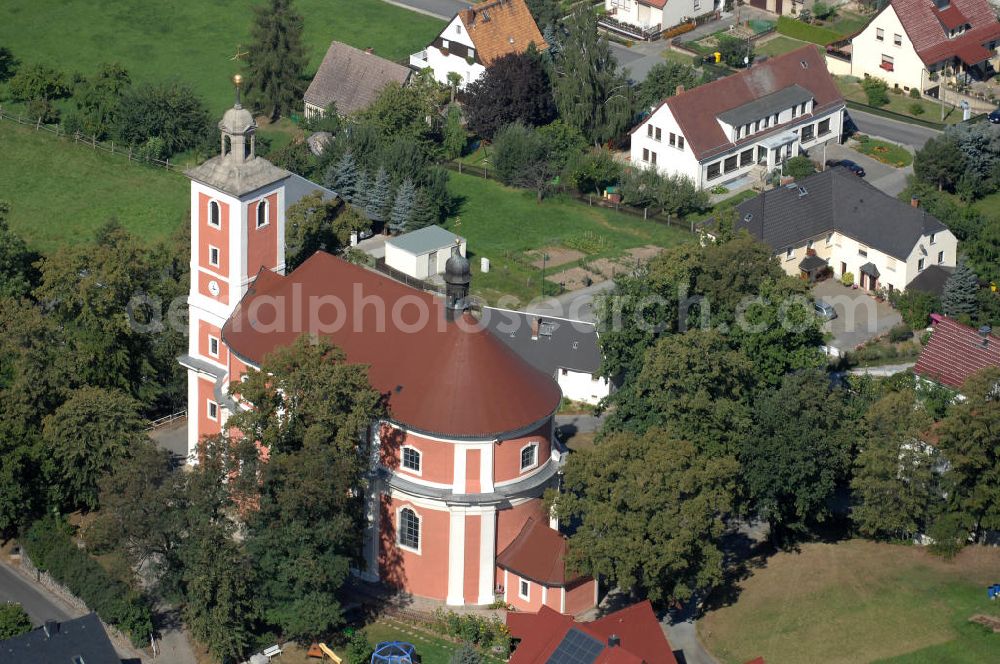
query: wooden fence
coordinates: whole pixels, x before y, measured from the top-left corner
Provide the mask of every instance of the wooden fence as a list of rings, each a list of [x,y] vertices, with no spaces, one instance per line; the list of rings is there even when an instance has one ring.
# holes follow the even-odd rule
[[[60,125],[51,125],[43,123],[41,117],[33,119],[29,117],[11,113],[0,106],[0,119],[15,122],[21,125],[31,127],[37,132],[42,131],[73,142],[89,148],[124,157],[131,163],[143,164],[164,169],[173,172],[179,172],[177,165],[170,162],[169,157],[165,160],[141,157],[132,146],[124,146],[113,141],[99,141],[96,136],[87,136],[79,131],[71,133],[64,131]]]

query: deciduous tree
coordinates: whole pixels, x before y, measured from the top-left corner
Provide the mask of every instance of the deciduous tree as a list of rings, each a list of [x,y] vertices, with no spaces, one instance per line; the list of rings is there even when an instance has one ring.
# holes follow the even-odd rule
[[[555,174],[550,158],[550,148],[549,143],[539,130],[517,123],[505,127],[498,133],[494,142],[493,161],[496,176],[506,184],[536,190],[537,201],[541,201]]]
[[[556,111],[549,77],[536,51],[532,50],[519,54],[511,53],[495,60],[486,70],[482,76],[467,87],[467,99],[465,105],[469,129],[485,139],[492,140],[499,130],[507,125],[518,122],[527,126],[538,126],[547,124],[555,118]]]
[[[579,524],[569,541],[568,566],[656,600],[689,598],[695,592],[709,590],[723,580],[724,558],[719,541],[725,529],[724,519],[732,510],[739,464],[730,457],[698,454],[696,446],[668,430],[652,429],[644,435],[621,433],[610,436],[594,447],[571,455],[566,467],[562,492],[552,498],[559,519]]]
[[[196,95],[190,87],[177,83],[133,86],[124,93],[115,113],[116,126],[114,131],[115,139],[127,145],[139,146],[154,138],[161,139],[167,156],[198,146],[208,136],[210,123],[207,107],[201,98]]]
[[[916,152],[914,160],[914,173],[918,178],[936,186],[939,191],[945,190],[954,191],[956,185],[966,170],[966,158],[955,139],[947,134],[929,139],[921,149]]]
[[[654,65],[649,71],[646,78],[639,86],[636,95],[638,108],[642,111],[648,111],[662,101],[676,94],[679,85],[688,90],[696,86],[700,79],[695,69],[690,65],[674,62],[662,62]]]

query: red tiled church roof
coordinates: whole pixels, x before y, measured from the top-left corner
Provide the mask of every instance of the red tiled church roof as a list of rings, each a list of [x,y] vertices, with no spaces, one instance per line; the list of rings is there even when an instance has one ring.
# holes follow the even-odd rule
[[[565,567],[566,539],[559,532],[532,518],[528,518],[518,535],[497,558],[497,565],[532,581],[550,587],[560,587],[572,585],[585,577],[581,575],[567,575]]]
[[[827,69],[824,57],[815,45],[808,45],[783,55],[775,57],[740,72],[697,87],[664,100],[661,105],[666,104],[680,127],[688,144],[699,161],[720,154],[733,146],[717,119],[719,114],[795,85],[801,86],[815,97],[813,116],[844,104],[843,99]],[[759,139],[763,134],[759,133],[754,136]]]
[[[943,315],[932,314],[933,332],[929,341],[922,351],[913,371],[918,375],[953,388],[960,389],[969,377],[981,370],[991,367],[1000,368],[1000,338],[991,334],[984,336],[977,330],[959,323]]]
[[[952,0],[949,6],[942,10],[937,7],[933,0],[891,0],[891,4],[915,50],[925,64],[930,65],[951,57],[959,57],[969,64],[975,64],[990,56],[983,45],[988,42],[1000,38],[1000,25],[988,0]],[[970,25],[969,31],[949,40],[948,31],[966,23]],[[980,58],[969,63],[967,58]]]
[[[570,630],[576,629],[605,645],[593,664],[678,664],[671,647],[648,600],[610,614],[591,623],[580,623],[545,606],[536,614],[510,612],[507,617],[507,624],[513,637],[521,640],[510,659],[510,664],[545,664]],[[619,646],[607,646],[610,636],[618,636]]]
[[[491,437],[539,425],[557,409],[562,393],[553,378],[534,369],[468,313],[461,324],[445,322],[443,300],[326,253],[318,251],[286,277],[263,270],[223,328],[223,340],[237,356],[258,366],[273,349],[293,343],[301,334],[317,331],[343,350],[349,362],[369,365],[369,378],[374,388],[387,396],[391,419],[418,431],[456,437]],[[320,298],[334,298],[343,304],[342,324],[333,329],[339,315],[334,305],[324,306],[317,318],[331,329],[310,329],[309,306]],[[418,325],[420,315],[426,316],[425,324]]]

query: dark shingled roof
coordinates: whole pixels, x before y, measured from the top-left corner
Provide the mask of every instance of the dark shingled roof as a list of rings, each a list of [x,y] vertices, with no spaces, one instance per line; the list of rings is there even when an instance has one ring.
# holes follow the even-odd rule
[[[933,330],[929,341],[922,351],[913,371],[918,375],[959,390],[970,376],[982,370],[991,367],[1000,368],[1000,338],[961,324],[943,315],[931,314]]]
[[[822,267],[828,265],[828,261],[814,254],[808,256],[801,261],[799,265],[799,269],[806,271],[814,270]]]
[[[785,110],[801,103],[810,101],[813,97],[813,93],[797,84],[795,84],[718,114],[719,119],[732,126],[739,126]]]
[[[48,635],[44,627],[35,629],[25,634],[0,642],[0,661],[21,664],[72,664],[77,656],[87,664],[121,664],[122,660],[118,656],[100,621],[94,612],[82,617],[55,624]]]
[[[906,291],[914,290],[923,292],[938,296],[943,294],[945,284],[954,271],[954,267],[938,265],[931,265],[917,275],[910,283],[906,285]]]
[[[304,101],[323,109],[334,103],[339,114],[346,115],[365,108],[373,102],[381,90],[390,82],[405,83],[411,72],[410,68],[333,40],[304,96]]]
[[[794,184],[770,190],[739,205],[736,230],[744,229],[777,251],[804,245],[806,241],[837,231],[859,242],[901,260],[906,260],[921,237],[926,234],[947,230],[944,224],[921,208],[916,208],[887,195],[840,166],[805,178]]]
[[[540,371],[554,376],[561,368],[582,372],[597,373],[601,364],[596,325],[587,322],[548,317],[541,315],[489,307],[483,307],[482,323],[523,359]],[[532,340],[532,319],[539,319],[539,334]]]

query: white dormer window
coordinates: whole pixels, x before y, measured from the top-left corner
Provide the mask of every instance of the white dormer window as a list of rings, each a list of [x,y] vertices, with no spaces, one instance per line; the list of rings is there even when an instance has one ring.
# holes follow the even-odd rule
[[[533,442],[522,448],[520,452],[520,470],[523,472],[532,469],[538,465],[538,444]]]
[[[421,472],[421,453],[415,448],[408,446],[402,447],[401,466],[405,469],[418,474]]]

